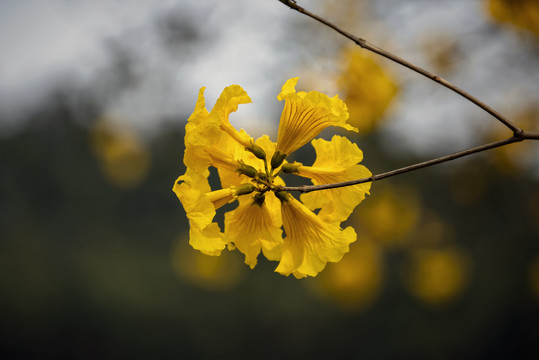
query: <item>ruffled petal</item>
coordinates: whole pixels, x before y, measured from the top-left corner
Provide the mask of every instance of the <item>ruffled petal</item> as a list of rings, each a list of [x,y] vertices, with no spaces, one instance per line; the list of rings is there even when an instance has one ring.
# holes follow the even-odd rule
[[[198,174],[188,170],[185,175],[180,176],[174,184],[173,189],[184,208],[187,216],[191,224],[202,229],[209,225],[212,221],[215,214],[215,208],[211,201],[205,194],[210,188],[206,178]]]
[[[267,194],[266,199],[261,205],[253,204],[253,197],[242,198],[238,207],[234,210],[225,214],[225,234],[228,240],[234,243],[237,248],[245,255],[245,263],[254,268],[257,262],[257,258],[261,249],[268,260],[278,260],[281,252],[282,238],[280,211],[278,201],[273,194]]]
[[[184,207],[190,224],[190,243],[192,247],[208,255],[219,255],[226,245],[226,243],[217,223],[212,222],[216,212],[216,208],[212,201],[212,198],[206,195],[210,189],[207,178],[189,169],[188,168],[185,175],[180,176],[174,184],[173,189]]]
[[[201,229],[195,226],[190,226],[189,237],[189,243],[194,249],[198,250],[207,255],[217,256],[221,254],[222,250],[226,247],[227,243],[217,223],[212,223],[203,229]]]
[[[292,273],[297,279],[308,276],[316,276],[325,266],[327,262],[338,262],[349,249],[349,244],[355,241],[357,236],[353,228],[349,227],[343,230],[338,224],[324,221],[297,200],[287,194],[287,200],[283,201],[281,206],[283,225],[287,236],[284,241],[281,260],[275,271],[287,276]]]
[[[228,119],[231,112],[236,111],[239,104],[248,103],[252,101],[245,91],[239,85],[233,85],[224,89],[210,113],[205,109],[204,88],[201,88],[195,109],[193,113],[190,117],[186,126],[185,143],[186,148],[184,156],[184,162],[186,166],[200,172],[210,166],[211,160],[205,150],[210,147],[217,146],[220,141],[223,134],[223,129],[231,137],[248,145],[250,137],[244,132],[240,132],[233,128]]]
[[[186,125],[185,142],[186,147],[193,146],[208,146],[217,141],[221,135],[220,124],[220,118],[215,115],[214,108],[210,114],[206,109],[205,106],[204,92],[205,88],[204,87],[200,89],[195,109],[191,116],[190,116]]]
[[[339,99],[337,95],[331,98],[324,94],[314,91],[307,93],[294,91],[299,78],[291,78],[284,84],[281,92],[278,96],[278,100],[285,100],[285,105],[281,117],[278,134],[277,146],[276,150],[287,155],[309,142],[323,130],[330,126],[338,126],[350,130],[356,131],[358,130],[347,123],[348,113],[346,106],[343,101]]]
[[[335,183],[370,177],[371,173],[365,166],[356,164],[363,159],[361,150],[346,138],[335,134],[331,141],[320,139],[313,140],[312,144],[315,149],[317,157],[313,166],[299,166],[298,175],[311,178],[314,185]],[[371,183],[370,182],[352,186],[316,191],[301,195],[301,201],[312,210],[321,209],[319,216],[334,222],[341,222],[347,219],[359,203],[364,200],[370,189]]]
[[[236,130],[230,123],[229,118],[230,112],[235,112],[240,104],[250,103],[251,100],[247,93],[238,85],[232,85],[224,89],[220,97],[217,101],[210,115],[213,118],[218,122],[220,129],[226,132],[230,136],[243,146],[246,147],[250,145],[251,138],[247,133]]]

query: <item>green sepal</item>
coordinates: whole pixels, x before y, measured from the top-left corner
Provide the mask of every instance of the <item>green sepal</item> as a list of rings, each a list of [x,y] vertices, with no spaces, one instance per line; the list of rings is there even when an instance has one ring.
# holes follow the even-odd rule
[[[287,156],[288,155],[277,150],[272,157],[271,161],[271,165],[272,169],[275,169],[279,167],[283,162]]]
[[[247,183],[245,183],[240,185],[235,188],[235,195],[240,196],[240,195],[244,195],[252,193],[256,188],[253,184]]]

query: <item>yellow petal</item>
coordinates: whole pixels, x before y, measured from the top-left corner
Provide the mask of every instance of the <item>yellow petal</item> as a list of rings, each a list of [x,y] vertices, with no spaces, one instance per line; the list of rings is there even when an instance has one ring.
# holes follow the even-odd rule
[[[229,123],[228,117],[231,112],[235,112],[238,108],[238,104],[243,104],[250,103],[251,100],[247,93],[238,85],[231,85],[224,89],[211,112],[219,116],[222,123]]]
[[[264,202],[261,206],[253,204],[253,196],[242,198],[239,206],[235,210],[225,214],[225,233],[228,240],[233,242],[238,249],[245,255],[245,263],[254,268],[257,262],[257,257],[261,249],[268,260],[278,260],[281,252],[281,246],[283,242],[282,237],[281,223],[279,203],[273,194],[268,193]]]
[[[194,249],[198,250],[207,255],[217,256],[221,254],[221,251],[225,248],[227,243],[224,239],[224,237],[219,228],[218,223],[212,223],[203,229],[201,229],[195,226],[190,226],[189,236],[190,238],[189,243]]]
[[[316,139],[311,142],[316,152],[317,156],[314,164],[312,165],[315,167],[341,169],[345,169],[350,166],[357,164],[363,160],[363,154],[357,145],[351,142],[348,138],[338,135],[334,135],[330,141],[322,139]]]
[[[240,104],[250,103],[251,100],[247,93],[238,85],[232,85],[224,89],[220,97],[217,101],[210,115],[210,117],[215,119],[219,123],[220,129],[226,132],[230,136],[243,146],[249,146],[251,138],[245,132],[237,131],[230,123],[229,118],[230,112],[235,112]]]
[[[205,100],[204,95],[205,87],[202,87],[199,91],[198,97],[197,100],[194,111],[188,119],[188,123],[195,124],[199,124],[205,121],[205,120],[209,113],[208,112],[205,106]]]
[[[216,210],[225,205],[235,200],[236,198],[235,191],[235,187],[226,188],[210,192],[204,194],[210,201],[213,205]]]
[[[186,141],[186,146],[183,160],[186,167],[191,169],[197,172],[202,173],[206,171],[210,165],[211,161],[208,155],[205,150],[206,146],[202,146],[190,145],[190,147]]]
[[[329,141],[319,139],[313,140],[312,144],[315,149],[317,157],[313,166],[301,166],[298,170],[298,175],[312,179],[313,184],[329,184],[364,178],[371,176],[371,172],[365,167],[357,164],[363,157],[361,150],[346,138],[336,135]],[[317,191],[301,195],[302,202],[312,210],[320,208],[319,216],[334,222],[341,222],[347,219],[359,203],[364,200],[370,189],[371,182],[333,189]]]
[[[240,164],[229,155],[221,151],[216,148],[213,147],[205,150],[208,154],[210,158],[212,166],[218,169],[223,169],[228,170],[233,172],[237,170]]]
[[[198,228],[203,229],[211,223],[215,214],[215,208],[209,198],[204,194],[204,190],[209,190],[209,186],[207,183],[207,179],[194,173],[189,174],[191,175],[184,175],[179,177],[174,184],[173,189],[183,206],[187,216],[191,223]]]
[[[224,155],[227,159],[221,158],[221,162],[217,159],[212,160],[212,165],[218,169],[221,186],[224,187],[236,186],[243,182],[247,181],[245,176],[241,176],[236,172],[237,168],[233,169],[230,165],[232,160],[238,163],[238,161],[242,161],[249,165],[253,166],[260,171],[260,166],[255,166],[263,163],[251,153],[245,150],[244,146],[239,143],[227,133],[223,133],[222,137],[214,147],[217,151]],[[243,129],[237,132],[243,137],[250,138],[248,134]],[[225,162],[229,163],[228,167],[225,163]]]
[[[239,132],[231,126],[228,118],[231,112],[236,111],[239,104],[248,103],[252,101],[244,90],[239,85],[233,85],[224,89],[210,113],[205,109],[204,88],[200,90],[198,99],[193,113],[190,117],[186,126],[185,143],[186,148],[184,158],[185,165],[197,171],[202,171],[210,165],[210,160],[204,149],[216,145],[220,140],[225,126],[229,135],[248,143],[250,138],[245,132]]]
[[[283,201],[281,206],[283,225],[287,236],[284,240],[281,261],[275,271],[285,275],[293,274],[297,278],[309,276],[316,276],[325,266],[327,262],[338,262],[349,249],[349,244],[356,240],[356,234],[353,228],[349,227],[343,230],[338,224],[324,221],[293,197],[288,194],[288,201]]]
[[[210,145],[214,142],[217,141],[220,136],[221,132],[219,125],[220,125],[220,120],[218,116],[212,114],[214,110],[210,113],[206,110],[205,105],[204,92],[205,88],[204,87],[200,89],[195,109],[189,118],[186,126],[185,141],[186,147],[193,146],[205,146]]]
[[[284,85],[281,92],[278,96],[278,100],[285,100],[285,105],[282,113],[278,131],[277,150],[285,154],[289,154],[309,142],[323,130],[330,126],[338,126],[350,130],[358,130],[347,123],[348,113],[346,106],[343,101],[339,99],[337,95],[331,98],[324,94],[314,91],[308,93],[302,92],[296,93],[295,86],[299,78],[291,78]]]

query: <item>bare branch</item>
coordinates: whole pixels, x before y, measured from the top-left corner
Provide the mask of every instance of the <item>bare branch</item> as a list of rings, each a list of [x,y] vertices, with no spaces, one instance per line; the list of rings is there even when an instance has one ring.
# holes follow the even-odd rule
[[[526,140],[539,140],[539,133],[522,132],[509,138],[475,147],[438,158],[415,164],[387,172],[371,176],[371,177],[332,184],[312,185],[305,185],[294,187],[281,187],[281,190],[288,191],[298,191],[304,193],[321,190],[330,189],[355,185],[368,182],[372,182],[419,169],[428,167],[445,162],[451,161],[462,157],[492,149],[498,147],[504,146],[509,144]]]
[[[366,40],[353,35],[349,33],[330,22],[314,14],[300,6],[295,1],[289,0],[278,0],[293,9],[331,28],[352,41],[360,47],[380,55],[388,59],[404,66],[438,83],[460,95],[473,103],[497,119],[512,131],[516,137],[524,131],[515,124],[492,108],[475,97],[444,79],[389,52],[370,43]]]
[[[313,191],[338,188],[355,185],[363,183],[372,182],[397,175],[457,159],[466,156],[514,143],[526,140],[539,140],[539,133],[533,133],[525,131],[486,104],[479,100],[475,97],[444,79],[391,53],[372,44],[366,40],[355,36],[343,30],[337,26],[299,6],[295,1],[291,0],[278,0],[293,9],[331,28],[352,41],[360,47],[380,55],[384,57],[416,72],[434,81],[455,92],[481,108],[493,116],[507,127],[513,132],[513,136],[505,139],[475,147],[448,155],[379,174],[366,178],[331,184],[313,185],[305,185],[294,187],[281,187],[280,189],[286,191],[297,191],[305,193]]]

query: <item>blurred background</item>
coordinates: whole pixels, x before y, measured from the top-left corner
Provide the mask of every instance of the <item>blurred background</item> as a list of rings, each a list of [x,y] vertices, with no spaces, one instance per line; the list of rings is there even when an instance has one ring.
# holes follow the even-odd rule
[[[442,87],[399,66],[360,50],[332,31],[272,0],[258,1],[50,1],[5,0],[0,3],[0,351],[5,358],[338,358],[342,357],[389,358],[539,358],[539,143],[525,142],[374,183],[370,194],[346,223],[355,227],[359,239],[340,263],[328,265],[316,278],[298,280],[273,273],[276,264],[261,258],[256,269],[250,271],[237,251],[211,258],[188,247],[188,224],[183,208],[171,190],[173,182],[185,170],[182,163],[184,126],[196,102],[199,87],[206,86],[207,108],[211,108],[225,86],[239,83],[254,100],[231,115],[231,123],[257,137],[268,133],[275,141],[282,104],[275,97],[289,77],[300,76],[298,90],[315,90],[344,98],[360,134],[347,134],[364,152],[364,164],[375,174],[512,135],[487,114]],[[312,1],[298,2],[345,29],[442,76],[480,98],[529,131],[539,131],[539,2],[535,0],[384,0]],[[315,153],[309,144],[294,157],[309,165]],[[335,133],[332,128],[321,135],[328,138]]]

